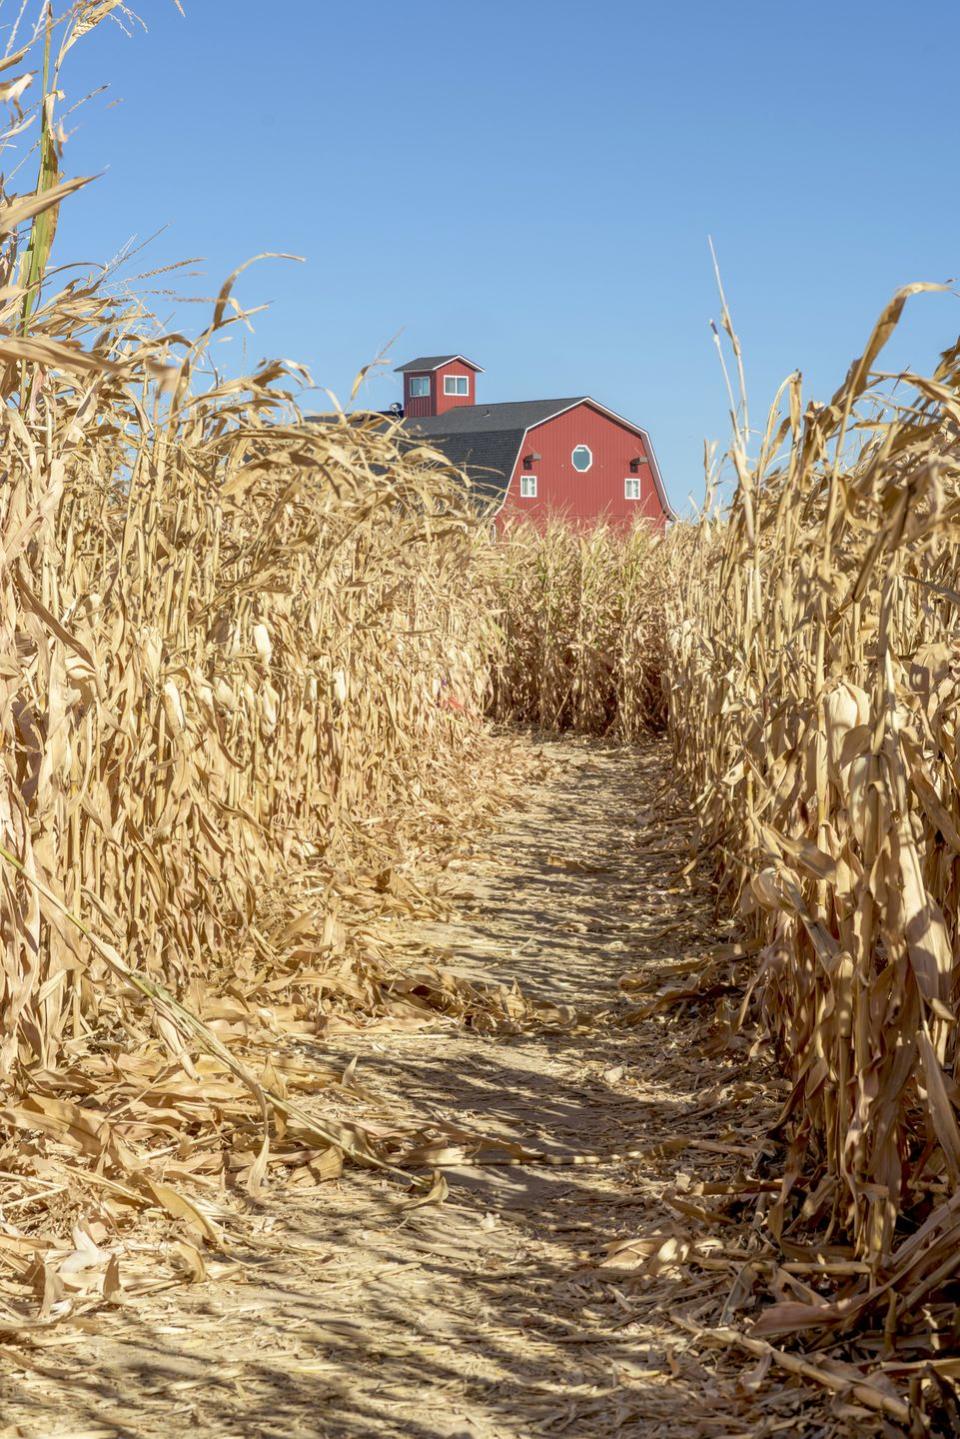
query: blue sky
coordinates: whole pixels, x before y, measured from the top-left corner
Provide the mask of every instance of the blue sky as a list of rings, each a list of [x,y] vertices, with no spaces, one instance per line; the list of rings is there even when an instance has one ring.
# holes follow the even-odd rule
[[[702,440],[727,438],[726,401],[707,322],[718,313],[706,239],[712,233],[745,354],[752,409],[758,419],[785,373],[801,367],[811,392],[822,397],[838,382],[891,291],[912,279],[946,280],[960,274],[960,187],[956,171],[956,55],[960,14],[954,4],[809,0],[802,8],[769,0],[574,3],[570,0],[282,0],[184,0],[185,18],[169,0],[138,0],[149,30],[128,37],[108,22],[72,52],[62,79],[71,100],[104,81],[111,92],[80,110],[65,158],[65,172],[106,174],[63,208],[57,258],[106,261],[128,240],[168,226],[137,264],[145,268],[188,256],[204,257],[182,289],[210,295],[234,266],[263,249],[299,252],[306,265],[268,261],[247,272],[237,292],[248,305],[271,302],[244,343],[237,336],[218,358],[229,369],[271,353],[298,359],[345,401],[355,372],[395,336],[395,364],[424,352],[462,351],[485,368],[480,398],[502,400],[588,393],[650,429],[673,502],[702,494]],[[919,296],[889,357],[891,364],[929,366],[960,329],[956,296]],[[366,387],[365,402],[383,408],[400,394],[389,370]]]

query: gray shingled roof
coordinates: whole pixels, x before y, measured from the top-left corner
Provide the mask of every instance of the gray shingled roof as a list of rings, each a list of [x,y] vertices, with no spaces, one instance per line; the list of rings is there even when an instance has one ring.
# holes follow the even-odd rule
[[[499,500],[503,495],[513,471],[523,436],[524,430],[486,431],[475,434],[417,436],[425,443],[439,450],[450,463],[467,474],[474,492],[481,500]]]
[[[523,431],[557,413],[583,401],[586,396],[568,398],[509,402],[486,405],[454,406],[441,415],[409,418],[407,424],[418,428],[423,434],[432,436],[462,434],[476,434],[484,431],[509,430]]]
[[[413,437],[420,438],[442,452],[451,463],[468,474],[475,492],[482,501],[501,501],[514,469],[524,435],[529,428],[578,403],[584,396],[563,399],[510,402],[489,405],[457,406],[438,416],[405,418],[405,427]]]
[[[451,361],[459,359],[468,365],[479,373],[483,373],[482,367],[478,366],[460,353],[442,355],[426,356],[419,357],[396,368],[395,373],[417,372],[432,371]]]

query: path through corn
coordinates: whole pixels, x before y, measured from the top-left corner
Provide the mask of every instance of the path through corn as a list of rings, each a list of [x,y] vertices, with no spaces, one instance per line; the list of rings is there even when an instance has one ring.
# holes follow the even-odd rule
[[[823,1412],[822,1394],[759,1375],[742,1385],[749,1358],[695,1347],[680,1320],[717,1324],[737,1282],[737,1257],[684,1275],[641,1264],[642,1251],[609,1253],[618,1241],[682,1232],[685,1202],[708,1206],[696,1187],[751,1171],[779,1092],[762,1057],[711,1046],[704,1018],[675,1011],[629,1024],[630,995],[617,987],[625,972],[657,979],[721,944],[706,889],[683,880],[690,824],[663,786],[668,760],[662,745],[631,751],[569,741],[547,745],[551,774],[458,874],[460,918],[453,924],[398,932],[398,945],[481,977],[517,982],[528,994],[608,1014],[580,1028],[485,1037],[442,1025],[401,1033],[378,1029],[336,1040],[334,1059],[357,1062],[352,1081],[368,1116],[432,1112],[469,1129],[550,1151],[602,1154],[663,1146],[657,1158],[578,1167],[513,1166],[446,1170],[450,1197],[441,1205],[398,1211],[398,1182],[354,1169],[338,1182],[267,1198],[257,1221],[260,1241],[213,1284],[174,1288],[55,1332],[29,1349],[7,1349],[0,1372],[1,1435],[168,1438],[193,1431],[210,1436],[407,1436],[411,1439],[513,1439],[533,1435],[749,1435],[847,1432]]]

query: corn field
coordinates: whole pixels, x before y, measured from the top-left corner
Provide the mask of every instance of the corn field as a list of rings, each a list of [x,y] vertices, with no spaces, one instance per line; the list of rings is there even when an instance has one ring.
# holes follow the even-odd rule
[[[496,647],[490,651],[492,670],[491,712],[501,721],[531,725],[549,732],[569,730],[632,742],[664,722],[665,601],[669,570],[667,548],[656,533],[641,523],[625,534],[601,525],[585,533],[555,521],[542,533],[527,524],[517,524],[487,558],[499,622]]]
[[[723,903],[741,915],[753,953],[748,990],[792,1084],[781,1122],[788,1142],[784,1182],[763,1220],[782,1245],[808,1245],[820,1251],[827,1291],[783,1300],[762,1315],[760,1333],[866,1327],[903,1348],[945,1345],[954,1338],[960,1167],[956,1067],[960,765],[957,751],[960,540],[957,437],[960,348],[947,350],[933,376],[903,375],[891,385],[873,372],[914,286],[895,297],[828,405],[804,405],[798,376],[789,379],[771,412],[757,458],[749,458],[746,431],[739,425],[731,453],[738,483],[729,507],[698,525],[670,611],[670,728],[678,766],[698,810],[705,849],[715,858]],[[849,1277],[830,1281],[829,1255]]]
[[[698,815],[703,853],[716,868],[719,907],[740,918],[748,960],[740,1023],[750,1014],[774,1045],[792,1087],[779,1127],[786,1144],[785,1175],[773,1203],[764,1200],[757,1220],[786,1250],[823,1264],[820,1289],[768,1305],[753,1332],[775,1336],[860,1328],[904,1353],[953,1342],[960,1193],[956,1020],[960,842],[960,637],[959,346],[946,351],[934,375],[878,376],[877,359],[909,299],[922,285],[896,295],[829,404],[805,404],[797,375],[778,394],[755,457],[745,420],[737,423],[729,459],[736,479],[732,498],[667,536],[519,532],[497,557],[504,646],[495,669],[494,712],[549,728],[635,737],[658,723],[665,703],[677,773]]]
[[[76,288],[36,306],[27,339],[7,338],[2,419],[8,478],[2,499],[5,623],[2,924],[4,940],[3,1076],[22,1098],[5,1112],[8,1124],[68,1141],[82,1131],[90,1154],[130,1177],[130,1138],[156,1135],[149,1111],[178,1105],[188,1134],[228,1098],[224,1085],[243,1079],[216,1038],[283,1024],[313,1032],[338,993],[360,1008],[377,998],[371,970],[346,966],[336,896],[345,887],[389,889],[382,872],[429,827],[431,809],[449,803],[457,771],[473,762],[484,683],[476,631],[458,580],[476,539],[459,490],[437,462],[401,460],[396,437],[373,418],[305,425],[297,419],[282,367],[268,366],[247,380],[197,389],[192,380],[228,307],[225,289],[208,332],[178,358],[129,339],[129,325],[93,292]],[[124,1111],[146,1089],[122,1141],[110,1129],[107,1093]],[[105,1109],[78,1108],[78,1097],[102,1086]],[[189,1057],[200,1034],[209,1074]],[[182,1064],[189,1082],[168,1080],[171,1057]],[[459,698],[457,713],[441,703],[446,689]]]
[[[460,482],[437,456],[403,454],[396,426],[364,414],[304,424],[294,397],[305,376],[278,362],[229,382],[210,375],[209,346],[243,317],[228,280],[196,340],[160,338],[141,305],[91,278],[56,289],[43,279],[58,205],[81,182],[60,180],[48,24],[45,37],[43,133],[38,191],[3,201],[1,408],[5,483],[0,494],[2,653],[0,684],[0,912],[4,990],[0,1018],[5,1170],[19,1204],[59,1195],[36,1229],[43,1239],[0,1238],[13,1280],[31,1273],[47,1308],[65,1298],[48,1232],[82,1194],[112,1226],[155,1208],[211,1241],[215,1226],[175,1186],[225,1174],[255,1190],[284,1152],[328,1177],[345,1154],[384,1163],[361,1128],[305,1115],[296,1096],[331,1084],[330,1075],[272,1057],[278,1034],[318,1034],[339,1006],[356,1015],[412,1004],[455,1005],[456,985],[392,995],[367,917],[417,902],[403,866],[463,811],[493,802],[470,793],[461,776],[489,774],[480,720],[487,682],[484,631],[460,579],[481,538]],[[59,57],[112,7],[77,6]]]
[[[46,270],[57,208],[81,182],[60,180],[56,128],[46,111],[37,190],[0,204],[0,429],[5,481],[0,494],[0,857],[2,1166],[19,1197],[57,1194],[20,1233],[0,1234],[0,1256],[22,1317],[31,1289],[48,1317],[70,1289],[51,1257],[79,1195],[127,1230],[150,1208],[213,1245],[220,1237],[195,1188],[229,1180],[256,1192],[277,1162],[332,1177],[344,1160],[399,1167],[424,1140],[415,1127],[389,1136],[301,1102],[334,1081],[281,1051],[280,1040],[322,1036],[332,1020],[431,1007],[494,1026],[514,1019],[524,1000],[433,973],[399,974],[381,961],[376,918],[429,905],[412,874],[448,830],[503,801],[502,756],[490,723],[635,741],[664,726],[718,886],[718,906],[742,926],[739,1023],[759,1024],[791,1083],[777,1132],[786,1147],[782,1183],[755,1218],[781,1246],[816,1254],[816,1289],[766,1306],[757,1334],[861,1330],[878,1343],[925,1355],[956,1341],[955,1285],[960,1253],[960,1148],[957,1025],[960,936],[960,344],[945,352],[933,376],[881,377],[875,367],[910,293],[897,295],[829,404],[805,404],[797,375],[778,394],[756,454],[743,409],[735,420],[732,498],[667,534],[518,527],[494,543],[444,458],[405,441],[399,421],[359,411],[304,421],[297,400],[305,375],[281,361],[226,381],[208,365],[210,345],[243,317],[228,280],[197,338],[159,336],[141,307],[92,278],[52,286]],[[74,39],[111,8],[78,7]],[[179,1263],[203,1269],[198,1249],[181,1243]]]

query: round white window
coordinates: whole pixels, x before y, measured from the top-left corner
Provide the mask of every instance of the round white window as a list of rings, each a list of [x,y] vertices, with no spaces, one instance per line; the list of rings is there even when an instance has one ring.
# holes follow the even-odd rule
[[[579,444],[572,450],[571,460],[574,468],[579,472],[583,473],[587,471],[591,468],[593,461],[593,456],[589,447],[584,444]]]

